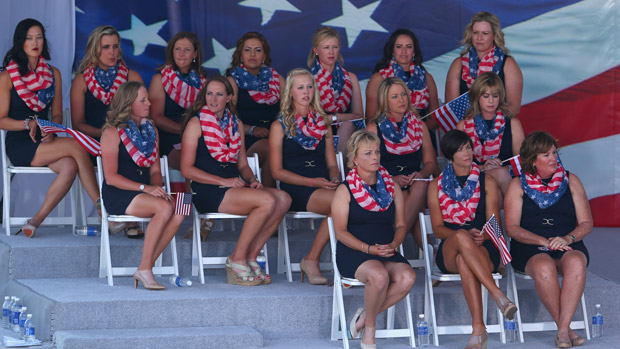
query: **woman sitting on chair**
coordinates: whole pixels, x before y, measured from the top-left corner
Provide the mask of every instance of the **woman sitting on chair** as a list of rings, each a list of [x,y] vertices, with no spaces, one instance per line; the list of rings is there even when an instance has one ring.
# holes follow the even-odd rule
[[[146,289],[159,290],[166,288],[155,280],[152,270],[154,263],[172,239],[183,220],[184,215],[174,215],[174,202],[170,195],[162,188],[162,180],[158,148],[158,139],[157,132],[149,118],[150,104],[147,91],[142,83],[131,81],[121,85],[112,101],[103,130],[101,138],[102,158],[104,177],[102,192],[105,208],[108,213],[114,215],[129,215],[151,219],[146,229],[141,262],[134,276],[136,289],[139,280]]]
[[[232,103],[233,89],[229,81],[222,76],[214,75],[208,79],[187,116],[182,139],[181,158],[181,170],[184,177],[192,181],[191,187],[194,192],[193,202],[199,213],[216,212],[247,216],[244,223],[235,249],[226,261],[227,282],[231,284],[250,286],[272,283],[271,277],[263,271],[256,261],[258,254],[284,217],[290,205],[290,197],[283,191],[272,188],[265,188],[257,179],[248,165],[244,141],[244,125],[237,117]]]
[[[525,272],[534,279],[537,293],[557,325],[558,331],[554,342],[557,347],[566,348],[584,344],[585,340],[570,329],[570,324],[584,290],[586,279],[586,270],[589,260],[589,255],[583,240],[592,230],[593,222],[588,199],[582,183],[576,175],[565,170],[558,157],[556,140],[549,133],[536,131],[526,137],[520,149],[521,161],[523,171],[519,178],[514,178],[509,186],[505,202],[506,229],[511,239],[512,266],[516,271]],[[558,279],[558,274],[564,275],[561,288]]]
[[[332,212],[336,236],[338,240],[336,256],[338,269],[343,277],[355,278],[365,284],[364,297],[364,308],[358,309],[350,324],[350,333],[352,338],[356,338],[361,329],[363,329],[361,348],[375,348],[375,323],[377,315],[405,297],[415,282],[415,273],[404,257],[397,252],[406,235],[403,198],[399,186],[395,184],[386,169],[380,165],[380,140],[375,134],[364,130],[354,132],[348,143],[348,167],[353,168],[348,174],[344,183],[339,186],[332,202]]]
[[[4,59],[5,70],[0,75],[0,128],[7,131],[4,151],[14,166],[46,166],[58,175],[49,187],[45,198],[37,213],[19,229],[29,238],[33,237],[38,227],[71,188],[77,173],[86,191],[93,202],[98,203],[99,195],[95,174],[87,152],[72,138],[56,137],[51,133],[39,132],[36,117],[47,120],[51,109],[51,120],[58,124],[62,124],[62,85],[60,72],[45,61],[50,59],[44,26],[38,21],[33,19],[23,19],[16,27],[13,40],[13,46],[7,53]]]
[[[496,285],[491,274],[497,269],[500,259],[499,251],[486,234],[481,234],[481,230],[486,221],[493,215],[499,220],[498,189],[494,179],[485,175],[473,161],[472,141],[464,131],[451,130],[442,139],[441,150],[450,162],[439,177],[429,185],[428,196],[428,203],[434,235],[442,240],[436,254],[436,264],[442,273],[460,274],[465,297],[471,314],[473,331],[466,348],[477,348],[486,347],[488,336],[483,320],[481,292],[481,285],[487,289],[505,318],[512,319],[517,310],[515,304],[508,299]]]
[[[315,80],[309,71],[299,68],[291,71],[287,76],[285,88],[281,103],[281,114],[278,120],[272,123],[270,134],[270,156],[272,173],[275,179],[280,181],[280,187],[292,197],[291,211],[308,211],[326,215],[330,214],[331,203],[337,186],[341,181],[332,140],[330,124],[321,108]],[[319,259],[323,249],[330,240],[326,218],[319,228],[310,252],[302,260],[300,264],[303,282],[304,274],[308,275],[309,283],[314,284],[327,284],[328,280],[320,274]]]

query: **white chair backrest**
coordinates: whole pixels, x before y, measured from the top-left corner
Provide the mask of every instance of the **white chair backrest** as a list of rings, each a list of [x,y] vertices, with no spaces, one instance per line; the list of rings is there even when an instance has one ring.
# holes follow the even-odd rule
[[[334,222],[332,217],[328,217],[328,226],[330,242],[331,251],[331,255],[332,261],[336,261],[336,256],[337,240],[335,234],[335,229]],[[336,263],[333,263],[334,273],[335,274],[340,275]]]
[[[1,143],[0,147],[2,147],[2,151],[1,158],[2,156],[3,169],[5,169],[12,165],[6,154],[5,141],[7,131],[5,130],[0,130],[0,141]]]
[[[254,154],[253,156],[248,156],[247,159],[248,165],[252,171],[259,182],[262,182],[261,169],[260,171],[259,159],[258,154]]]
[[[337,163],[339,171],[341,176],[341,180],[345,181],[344,161],[342,152],[338,152],[336,155]]]

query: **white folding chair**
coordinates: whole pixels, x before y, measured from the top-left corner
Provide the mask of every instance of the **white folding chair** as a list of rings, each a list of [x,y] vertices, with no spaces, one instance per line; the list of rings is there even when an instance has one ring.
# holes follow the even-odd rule
[[[428,239],[427,235],[433,235],[431,220],[429,216],[419,212],[419,218],[423,243],[423,248],[425,263],[425,319],[433,333],[433,337],[435,346],[439,346],[439,335],[454,334],[471,334],[472,330],[472,325],[447,325],[441,326],[437,324],[436,314],[432,281],[437,280],[444,282],[455,281],[461,282],[460,274],[444,274],[434,265],[433,248],[428,245]],[[488,290],[481,284],[483,308],[483,319],[489,333],[500,333],[501,342],[505,344],[504,318],[502,313],[498,307],[497,312],[498,324],[487,324],[488,302]],[[493,273],[492,277],[499,288],[499,280],[502,279],[502,275],[498,273]]]
[[[12,175],[25,173],[34,174],[56,174],[52,170],[47,167],[14,166],[10,162],[6,153],[5,142],[7,130],[1,130],[0,135],[2,163],[3,187],[3,225],[7,235],[11,235],[10,230],[12,226],[21,226],[31,217],[25,217],[11,216],[10,210],[11,206],[11,189]],[[71,214],[62,216],[64,209],[64,199],[59,204],[57,217],[46,217],[41,225],[72,225],[74,231],[77,224],[76,205],[76,192],[72,186],[70,193],[71,198],[70,202]]]
[[[349,348],[347,328],[347,320],[344,307],[343,289],[355,286],[364,286],[365,284],[354,278],[345,278],[340,275],[336,261],[336,253],[337,241],[335,235],[334,225],[332,217],[328,217],[328,222],[331,252],[334,275],[334,282],[332,312],[331,341],[334,341],[339,339],[343,339],[343,346],[345,349]],[[409,342],[411,347],[415,347],[415,339],[414,324],[412,316],[411,303],[409,294],[405,296],[406,304],[406,312],[407,328],[394,329],[394,317],[395,305],[388,308],[386,329],[377,329],[375,336],[377,338],[392,338],[409,337]],[[400,249],[400,254],[404,252],[401,244]]]
[[[300,263],[291,263],[289,244],[288,237],[287,220],[304,219],[323,219],[327,216],[316,213],[307,211],[289,211],[285,216],[279,226],[278,237],[278,253],[277,272],[282,273],[286,272],[288,281],[293,282],[292,272],[301,272]],[[345,180],[343,157],[342,153],[338,152],[336,155],[338,168],[342,179]],[[319,263],[320,270],[331,270],[332,264],[330,263]],[[277,182],[278,187],[279,189],[279,182]]]
[[[214,212],[199,214],[194,205],[193,212],[192,267],[192,275],[194,276],[199,275],[201,283],[205,284],[204,271],[205,268],[224,268],[227,257],[205,257],[202,253],[202,244],[200,234],[200,219],[226,219],[230,220],[239,219],[245,219],[247,215],[238,215]],[[249,166],[259,181],[261,181],[261,173],[259,165],[259,158],[257,153],[252,156],[247,158]],[[266,258],[265,272],[269,275],[269,268],[267,248],[267,244],[265,244],[262,250]]]
[[[109,222],[149,222],[151,218],[143,218],[130,215],[109,215],[106,210],[101,192],[104,177],[101,156],[97,157],[97,167],[98,179],[101,201],[102,220],[99,276],[100,278],[107,277],[108,285],[113,287],[113,276],[131,276],[137,269],[137,267],[112,267],[109,236]],[[179,275],[176,244],[176,240],[173,236],[169,246],[171,253],[172,265],[168,266],[162,266],[162,258],[163,252],[158,258],[153,269],[153,274],[158,275]],[[160,165],[165,188],[166,192],[169,192],[170,185],[169,178],[167,157],[165,156],[160,159]]]
[[[515,271],[511,264],[506,269],[507,273],[508,283],[508,297],[513,300],[513,301],[519,310],[516,314],[517,329],[519,334],[519,339],[522,344],[524,341],[524,337],[523,332],[531,332],[550,331],[557,330],[557,324],[553,321],[527,322],[522,322],[521,315],[522,308],[520,307],[516,283],[516,277],[525,280],[532,280],[532,278],[526,273]],[[584,294],[582,294],[580,303],[583,317],[581,320],[572,321],[570,325],[571,329],[585,329],[587,341],[591,339],[588,323],[587,307]],[[509,248],[510,244],[509,238],[507,242]]]

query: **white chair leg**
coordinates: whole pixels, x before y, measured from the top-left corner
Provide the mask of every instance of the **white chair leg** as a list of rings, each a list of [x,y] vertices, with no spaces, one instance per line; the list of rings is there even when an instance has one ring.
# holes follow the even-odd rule
[[[415,325],[413,321],[411,299],[410,301],[410,296],[411,295],[407,294],[406,299],[406,316],[407,324],[409,332],[409,338],[410,346],[412,347],[416,347],[415,340],[415,333],[414,329]]]
[[[348,349],[349,348],[349,344],[346,323],[346,317],[345,313],[343,296],[341,283],[333,285],[336,290],[339,310],[339,314],[343,344],[343,348]]]
[[[286,268],[287,279],[289,282],[293,282],[292,276],[291,263],[289,246],[287,230],[286,225],[286,216],[282,221],[280,225],[279,238],[279,252],[278,259],[280,262],[280,254],[284,256],[283,264],[278,266],[278,272],[282,272]],[[280,267],[282,267],[282,271],[281,271]]]
[[[507,284],[508,298],[513,301],[519,310],[517,311],[516,316],[516,324],[518,332],[520,342],[524,344],[524,339],[522,322],[520,313],[521,308],[519,303],[519,299],[517,291],[516,284],[515,275],[512,266],[507,266]]]
[[[588,321],[587,308],[585,298],[585,294],[582,294],[581,299],[581,305],[583,317],[583,322],[587,340],[591,340],[590,330],[588,325]]]
[[[3,224],[7,236],[11,236],[10,229],[10,192],[11,174],[4,170],[3,175]],[[3,164],[3,168],[6,167],[6,164]],[[4,145],[1,146],[4,147]]]
[[[387,314],[386,319],[387,317],[386,329],[394,329],[394,319],[395,315],[394,314],[395,304],[387,309]]]
[[[500,341],[504,344],[506,344],[506,336],[504,324],[504,318],[503,314],[500,310],[498,306],[497,308],[497,315],[500,332]],[[495,284],[499,289],[499,280],[495,280]]]
[[[332,311],[331,334],[331,340],[334,341],[340,339],[339,335],[340,317],[338,301],[338,295],[337,291],[338,285],[334,283],[333,291],[332,306]]]
[[[172,240],[171,239],[170,247],[172,256],[172,263],[175,275],[179,275],[179,271],[176,244],[176,239],[174,236]]]
[[[265,273],[269,275],[270,274],[269,261],[268,250],[267,243],[265,243],[262,250],[265,257]]]
[[[486,326],[487,325],[488,315],[488,290],[482,284],[481,286],[482,306],[483,307],[482,312],[483,318],[483,322]]]

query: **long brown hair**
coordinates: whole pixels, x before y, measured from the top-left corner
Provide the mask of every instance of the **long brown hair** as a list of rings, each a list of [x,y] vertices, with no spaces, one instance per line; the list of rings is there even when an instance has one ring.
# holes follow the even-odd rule
[[[166,47],[166,59],[164,63],[155,70],[160,71],[168,64],[172,65],[175,70],[179,70],[174,60],[174,46],[176,42],[182,39],[186,39],[191,42],[197,55],[190,65],[190,69],[194,70],[198,75],[202,76],[206,76],[206,71],[201,67],[202,57],[202,49],[201,44],[198,38],[194,33],[187,31],[183,31],[176,34],[171,38]]]
[[[497,109],[503,113],[505,117],[510,118],[513,116],[508,109],[505,90],[503,83],[497,74],[490,72],[486,72],[479,75],[474,82],[469,92],[469,97],[470,105],[464,117],[466,119],[472,119],[481,114],[481,110],[479,101],[481,96],[488,90],[497,90],[499,97],[499,103]]]
[[[236,48],[232,56],[231,66],[226,70],[225,74],[228,76],[232,70],[242,64],[241,55],[246,41],[250,39],[256,39],[260,41],[262,46],[265,57],[263,64],[266,66],[271,66],[270,46],[266,38],[260,33],[252,31],[245,33],[242,37],[238,39],[236,44]]]
[[[218,82],[222,83],[225,87],[225,91],[227,96],[231,96],[235,93],[228,79],[220,75],[213,75],[208,77],[206,82],[204,86],[200,91],[190,109],[186,114],[184,119],[182,123],[182,134],[190,120],[193,116],[197,116],[206,103],[206,98],[207,88],[211,82]],[[233,104],[232,99],[226,104],[226,108],[228,108],[232,114],[236,114],[235,104]]]

